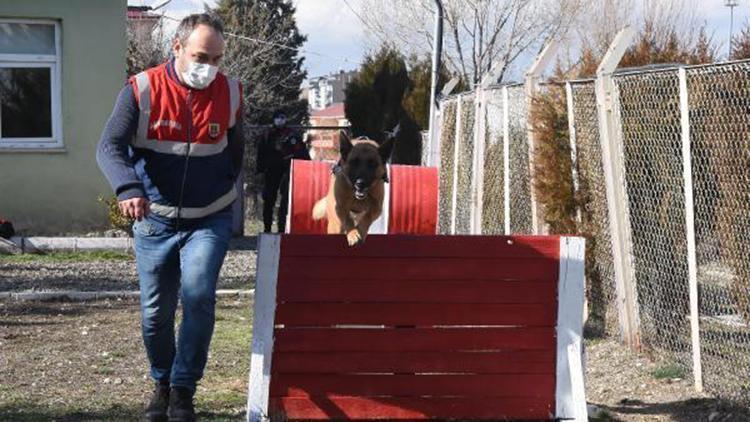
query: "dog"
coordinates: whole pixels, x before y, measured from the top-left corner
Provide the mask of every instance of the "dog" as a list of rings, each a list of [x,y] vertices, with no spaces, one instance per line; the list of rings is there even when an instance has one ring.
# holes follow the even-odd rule
[[[381,216],[387,178],[386,162],[390,159],[398,128],[388,134],[385,141],[380,145],[375,141],[365,138],[351,140],[347,133],[341,131],[340,142],[340,161],[334,166],[327,195],[315,203],[312,213],[314,220],[328,218],[327,234],[345,234],[349,246],[354,246],[364,242],[370,225]]]

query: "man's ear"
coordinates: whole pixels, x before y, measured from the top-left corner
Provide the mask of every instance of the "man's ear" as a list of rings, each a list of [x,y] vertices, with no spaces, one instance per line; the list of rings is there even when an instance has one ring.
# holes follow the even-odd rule
[[[379,154],[383,163],[388,162],[391,156],[395,141],[395,137],[390,136],[378,147]]]
[[[340,141],[340,145],[339,150],[342,161],[346,160],[353,147],[351,140],[347,131],[342,130],[339,137]]]

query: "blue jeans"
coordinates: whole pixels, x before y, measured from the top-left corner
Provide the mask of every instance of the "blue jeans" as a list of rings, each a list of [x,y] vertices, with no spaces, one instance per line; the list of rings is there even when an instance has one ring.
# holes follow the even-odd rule
[[[200,219],[181,221],[178,231],[173,220],[164,220],[151,216],[135,223],[133,227],[137,269],[140,282],[140,296],[143,340],[151,366],[151,375],[154,380],[194,390],[204,371],[215,321],[216,283],[231,238],[232,209]],[[183,312],[177,344],[175,346],[175,315],[178,299],[182,302]]]

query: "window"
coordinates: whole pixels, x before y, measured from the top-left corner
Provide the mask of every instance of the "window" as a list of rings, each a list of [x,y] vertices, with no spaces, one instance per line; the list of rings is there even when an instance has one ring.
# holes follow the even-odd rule
[[[63,148],[61,125],[60,90],[60,31],[59,24],[53,21],[0,19],[0,149],[30,149]]]

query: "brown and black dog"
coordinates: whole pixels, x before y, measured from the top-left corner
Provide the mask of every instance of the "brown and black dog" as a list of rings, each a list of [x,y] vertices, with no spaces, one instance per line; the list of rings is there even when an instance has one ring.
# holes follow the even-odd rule
[[[318,220],[326,217],[328,221],[327,234],[345,234],[349,245],[354,246],[364,241],[370,226],[381,215],[385,193],[384,185],[387,180],[386,164],[391,154],[397,129],[380,145],[375,141],[364,138],[352,140],[342,131],[340,139],[340,161],[334,168],[327,196],[317,201],[313,209],[313,219]]]

